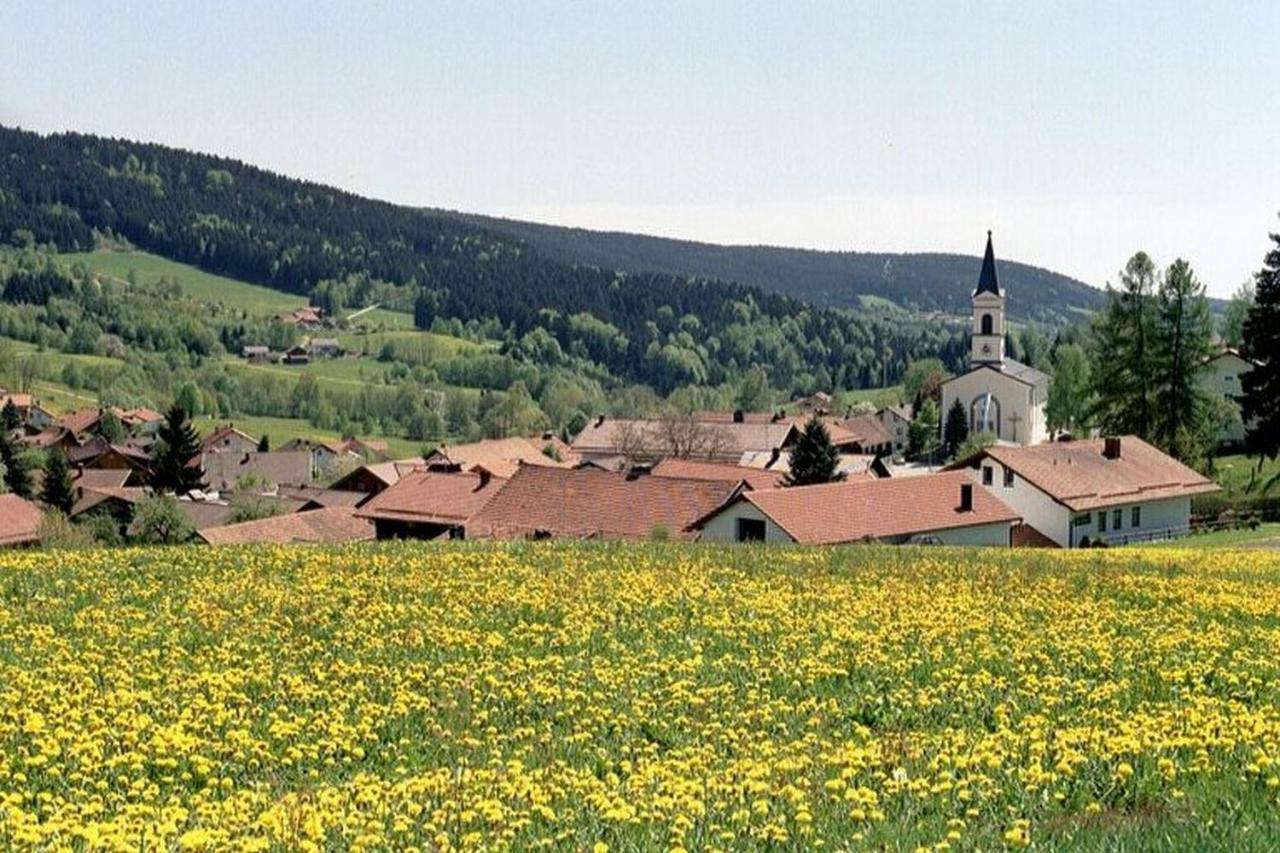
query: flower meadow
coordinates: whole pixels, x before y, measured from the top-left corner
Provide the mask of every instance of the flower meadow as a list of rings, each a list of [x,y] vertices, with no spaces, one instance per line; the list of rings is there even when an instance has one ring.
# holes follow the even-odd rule
[[[832,551],[677,544],[370,545],[345,550],[301,547],[12,552],[0,556],[0,845],[72,849],[567,849],[571,850],[854,849],[1273,849],[1280,844],[1280,554],[1157,550],[1062,553],[859,547]]]

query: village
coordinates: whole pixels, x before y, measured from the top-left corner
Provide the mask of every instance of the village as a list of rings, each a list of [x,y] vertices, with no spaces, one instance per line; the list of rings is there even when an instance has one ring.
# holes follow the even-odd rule
[[[189,465],[199,471],[174,502],[199,543],[337,543],[378,539],[658,539],[829,545],[861,542],[1071,548],[1174,539],[1191,531],[1192,498],[1218,491],[1218,484],[1134,435],[1050,435],[1044,415],[1050,377],[1005,354],[1005,305],[990,235],[973,294],[970,370],[940,384],[941,411],[963,410],[966,433],[991,435],[992,441],[942,465],[903,461],[914,417],[909,403],[867,412],[832,412],[831,397],[820,391],[773,412],[703,411],[651,419],[621,419],[599,414],[572,438],[549,433],[438,446],[411,458],[391,458],[385,441],[294,439],[274,448],[227,422],[203,437]],[[28,394],[5,394],[0,403],[15,421],[10,437],[38,450],[64,454],[71,488],[67,517],[116,528],[121,542],[136,534],[135,508],[156,493],[153,446],[164,415],[148,409],[98,408],[54,416]],[[41,538],[43,507],[18,495],[4,495],[0,523],[0,544],[36,544]],[[1233,399],[1250,364],[1230,349],[1205,363],[1200,381],[1216,396]],[[791,468],[816,439],[831,465],[822,482],[808,482]],[[327,340],[282,358],[330,354]],[[1238,443],[1244,434],[1223,433],[1222,445]],[[320,314],[310,311],[299,322],[320,322]]]

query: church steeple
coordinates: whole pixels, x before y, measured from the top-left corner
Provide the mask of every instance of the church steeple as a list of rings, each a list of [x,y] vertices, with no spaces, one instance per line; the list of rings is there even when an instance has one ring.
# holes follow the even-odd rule
[[[971,366],[978,367],[986,365],[1002,369],[1004,364],[1005,302],[997,277],[991,231],[988,232],[986,248],[977,286],[972,295],[973,319],[971,354]]]
[[[992,231],[988,229],[988,237],[983,261],[976,290],[973,295],[975,296],[981,293],[991,293],[998,296],[1002,295],[999,287],[996,270],[992,238]]]

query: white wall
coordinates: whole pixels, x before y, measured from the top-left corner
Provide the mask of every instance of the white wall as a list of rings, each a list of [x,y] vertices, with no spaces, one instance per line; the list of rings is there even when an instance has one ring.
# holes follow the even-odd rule
[[[954,400],[959,398],[968,419],[973,400],[989,392],[1000,402],[999,438],[1005,441],[1014,441],[1012,415],[1016,414],[1020,419],[1017,424],[1017,443],[1026,445],[1043,442],[1047,436],[1043,409],[1045,401],[1037,399],[1034,388],[994,370],[977,369],[946,382],[942,388],[941,422],[944,430],[946,418]]]
[[[993,524],[980,525],[937,531],[928,534],[938,537],[945,545],[970,546],[986,546],[1009,547],[1012,524],[1007,522]]]
[[[1205,391],[1216,398],[1226,399],[1234,406],[1238,416],[1239,410],[1238,398],[1243,394],[1243,384],[1240,378],[1252,369],[1252,364],[1231,353],[1226,353],[1205,363],[1199,375],[1199,382]],[[1225,444],[1237,444],[1243,442],[1245,435],[1244,422],[1237,416],[1219,432],[1218,440]]]
[[[737,542],[737,519],[742,518],[764,520],[766,527],[766,542],[793,542],[792,538],[755,506],[744,500],[740,500],[707,521],[702,530],[701,541],[722,542]]]
[[[1069,524],[1071,516],[1070,510],[1015,474],[1013,487],[1004,487],[1004,467],[994,459],[983,459],[978,469],[970,472],[978,483],[982,483],[982,466],[991,466],[994,479],[988,491],[1002,501],[1023,518],[1023,522],[1030,525],[1062,547],[1069,547]]]

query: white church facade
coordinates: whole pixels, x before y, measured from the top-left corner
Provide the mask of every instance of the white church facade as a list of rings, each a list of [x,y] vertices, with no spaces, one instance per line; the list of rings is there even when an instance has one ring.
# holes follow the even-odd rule
[[[999,285],[991,236],[990,231],[978,283],[972,297],[973,317],[970,370],[949,380],[942,385],[941,418],[943,425],[955,401],[959,400],[966,414],[970,433],[988,432],[1004,443],[1023,445],[1037,444],[1049,440],[1045,416],[1050,377],[1038,370],[1007,357],[1005,353],[1005,296]]]

